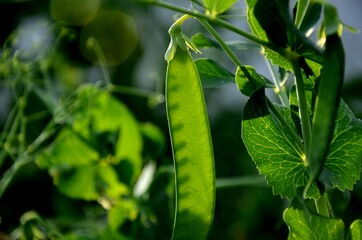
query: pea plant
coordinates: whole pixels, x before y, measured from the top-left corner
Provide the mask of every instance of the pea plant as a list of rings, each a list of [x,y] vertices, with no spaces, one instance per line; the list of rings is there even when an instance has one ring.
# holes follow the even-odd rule
[[[206,239],[213,220],[215,201],[215,173],[212,141],[203,91],[203,87],[221,86],[234,81],[241,93],[249,98],[243,110],[241,135],[246,147],[260,174],[265,177],[274,194],[286,199],[289,203],[283,214],[283,218],[289,229],[288,239],[361,239],[362,220],[357,219],[349,226],[345,226],[343,220],[335,216],[329,193],[331,189],[352,190],[361,173],[362,121],[356,118],[341,97],[341,91],[344,79],[345,55],[341,37],[344,28],[350,28],[341,22],[336,8],[326,1],[312,0],[289,1],[285,0],[246,0],[246,16],[251,32],[237,27],[224,19],[223,14],[232,8],[237,0],[191,0],[189,9],[162,1],[142,1],[147,3],[173,10],[181,14],[169,30],[171,40],[165,56],[168,65],[166,76],[166,102],[168,122],[173,152],[176,189],[176,201],[173,231],[173,239]],[[272,80],[260,75],[253,66],[245,65],[237,56],[234,46],[225,41],[214,26],[234,32],[249,41],[238,43],[247,46],[260,47],[261,54],[265,56],[272,73]],[[232,73],[215,60],[203,58],[199,53],[210,47],[220,48],[235,64],[236,72]],[[199,22],[207,31],[208,35],[200,33],[190,36],[181,29],[185,20]],[[274,103],[266,93],[266,89],[273,89],[279,100]]]

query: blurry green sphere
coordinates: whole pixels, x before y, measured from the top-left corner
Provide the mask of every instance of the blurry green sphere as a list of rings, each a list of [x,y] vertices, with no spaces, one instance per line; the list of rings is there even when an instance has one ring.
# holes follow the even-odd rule
[[[98,10],[100,5],[100,0],[51,0],[50,9],[51,7],[51,14],[54,19],[58,21],[64,22],[70,25],[81,26],[86,24],[90,20],[94,17]]]
[[[104,11],[95,16],[83,29],[80,37],[82,54],[93,63],[102,63],[108,66],[115,66],[120,64],[126,60],[130,56],[137,46],[137,34],[135,22],[132,17],[120,11]]]

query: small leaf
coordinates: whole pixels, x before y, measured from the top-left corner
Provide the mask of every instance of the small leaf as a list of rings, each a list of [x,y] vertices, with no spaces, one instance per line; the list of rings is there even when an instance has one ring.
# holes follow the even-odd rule
[[[359,220],[355,220],[351,225],[350,228],[351,236],[351,240],[361,240],[362,238],[362,220],[358,219]]]
[[[47,168],[55,166],[63,166],[67,167],[74,166],[79,166],[91,164],[99,159],[99,154],[84,141],[84,140],[68,129],[64,128],[58,135],[52,144],[47,148],[43,152],[37,156],[36,163],[42,168]]]
[[[270,111],[266,103],[264,88],[259,88],[249,99],[243,111],[242,130],[242,137],[248,152],[252,158],[261,174],[265,175],[268,182],[273,188],[273,194],[279,194],[283,197],[292,198],[296,196],[298,188],[306,185],[309,178],[308,168],[305,164],[305,158],[302,151],[287,130],[285,125],[280,123]],[[278,111],[291,127],[293,126],[290,111],[287,107],[275,105]],[[307,194],[309,198],[319,198],[319,193],[315,184],[313,184]]]
[[[324,5],[324,16],[325,16],[324,20],[325,30],[327,35],[332,35],[338,32],[341,26],[341,23],[339,19],[337,10],[333,5],[326,3]]]
[[[134,221],[138,215],[138,211],[137,204],[131,199],[127,200],[125,199],[120,201],[114,206],[114,207],[109,210],[108,214],[108,218],[109,226],[112,231],[118,231],[118,230],[127,219]]]
[[[235,81],[239,90],[245,95],[247,96],[251,96],[254,92],[263,86],[267,81],[264,77],[258,74],[252,66],[245,66],[245,70],[248,71],[249,74],[251,78],[249,79],[242,70],[238,66],[235,77]]]
[[[217,15],[222,13],[226,11],[234,5],[237,1],[238,0],[203,0],[206,8],[211,14],[216,16]]]
[[[59,191],[71,198],[88,200],[89,201],[98,199],[98,195],[96,183],[95,178],[96,180],[96,174],[97,168],[91,165],[87,165],[80,168],[75,168],[63,170],[58,171],[53,168],[52,175],[54,179],[55,184],[58,187]]]
[[[191,37],[192,42],[198,47],[201,48],[210,48],[212,47],[221,48],[219,44],[215,41],[211,40],[201,33],[197,33]]]
[[[201,33],[197,33],[191,37],[191,40],[197,48],[216,48],[222,50],[222,48],[217,41],[211,40]],[[260,51],[261,47],[253,43],[241,41],[226,41],[225,43],[227,44],[230,49],[234,51],[249,50],[256,50]]]
[[[289,233],[288,240],[301,239],[321,239],[337,240],[344,239],[344,222],[340,219],[329,218],[313,215],[305,211],[292,208],[288,208],[284,211],[283,218],[287,224],[289,229]]]
[[[215,200],[215,176],[213,151],[208,119],[201,83],[196,67],[189,53],[183,51],[179,48],[174,57],[168,64],[166,83],[166,100],[167,114],[171,138],[174,160],[176,183],[176,200],[173,239],[206,239],[213,220],[213,216]]]
[[[196,59],[195,62],[197,69],[199,73],[202,84],[202,86],[208,88],[219,87],[226,84],[234,82],[234,78],[233,74],[223,67],[216,62],[210,59]]]

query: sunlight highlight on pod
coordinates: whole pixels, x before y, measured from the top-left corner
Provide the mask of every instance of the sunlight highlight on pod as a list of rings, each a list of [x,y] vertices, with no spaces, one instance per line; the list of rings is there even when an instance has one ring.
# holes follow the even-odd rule
[[[80,39],[81,45],[81,50],[86,59],[94,63],[99,63],[108,66],[116,66],[122,63],[128,59],[134,51],[138,43],[138,39],[135,22],[132,17],[120,11],[105,11],[100,13],[96,16],[83,28]],[[89,44],[89,39],[95,39],[91,41],[96,44]]]

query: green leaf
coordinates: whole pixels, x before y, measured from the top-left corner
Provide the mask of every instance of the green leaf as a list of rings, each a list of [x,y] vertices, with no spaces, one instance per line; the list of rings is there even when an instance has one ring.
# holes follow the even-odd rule
[[[53,175],[55,185],[58,187],[59,191],[71,198],[88,200],[89,201],[98,199],[98,195],[97,190],[95,178],[96,178],[96,172],[97,170],[95,166],[87,165],[80,168],[73,168],[64,170],[54,169],[54,167],[51,173],[52,177]]]
[[[265,32],[270,42],[274,43],[278,46],[285,48],[288,46],[288,40],[287,25],[284,18],[281,13],[281,9],[282,4],[277,0],[259,0],[255,3],[253,12],[256,19],[259,23],[261,27]]]
[[[287,208],[283,215],[284,220],[287,224],[289,229],[289,233],[288,240],[299,239],[318,239],[322,240],[326,239],[333,240],[337,240],[344,239],[344,222],[340,219],[329,218],[313,215],[305,211],[292,208]]]
[[[176,183],[176,201],[173,239],[206,239],[209,230],[212,225],[215,200],[215,181],[214,160],[208,118],[201,84],[197,69],[189,53],[178,49],[173,59],[169,62],[167,70],[166,91],[166,99],[167,113],[174,159]]]
[[[238,0],[203,0],[206,8],[211,15],[217,15],[222,13],[226,11],[234,5],[237,1]]]
[[[86,165],[86,166],[63,169],[58,167],[51,170],[51,175],[53,176],[55,184],[62,193],[72,198],[88,200],[101,200],[101,204],[106,208],[111,204],[110,202],[123,196],[126,196],[130,193],[128,188],[124,183],[119,182],[117,174],[114,169],[114,168],[108,165]]]
[[[312,128],[311,147],[310,156],[308,157],[310,162],[310,169],[313,180],[318,177],[323,167],[333,135],[336,116],[339,108],[339,104],[344,77],[344,68],[345,60],[343,46],[341,40],[337,34],[332,35],[327,37],[326,47],[324,55],[323,67],[314,112]]]
[[[326,3],[324,5],[324,20],[325,30],[327,35],[332,35],[336,33],[338,33],[339,30],[342,25],[339,19],[337,10],[333,5]]]
[[[299,29],[302,31],[302,32],[307,33],[315,26],[320,19],[322,10],[322,6],[321,3],[312,1],[311,3],[310,1],[308,8],[301,25]]]
[[[110,153],[114,156],[112,160],[114,164],[124,161],[131,166],[128,173],[130,179],[126,182],[134,182],[141,170],[142,166],[142,136],[137,121],[127,107],[116,99],[110,94],[91,86],[86,85],[80,88],[78,96],[74,105],[79,107],[75,110],[73,126],[74,130],[90,142],[93,142],[94,147],[101,153],[102,157],[107,157]],[[113,147],[111,152],[109,148],[110,144]],[[107,132],[111,133],[107,137]]]
[[[222,49],[218,42],[210,39],[201,33],[197,33],[191,37],[192,42],[194,43],[197,48],[217,48],[221,50],[223,50]],[[253,43],[246,42],[240,41],[226,41],[225,43],[229,46],[231,50],[237,51],[246,50],[258,50],[258,52],[261,48],[257,45]]]
[[[362,220],[358,219],[359,220],[355,220],[351,225],[350,228],[351,236],[351,240],[361,240],[362,238]]]
[[[99,154],[91,147],[78,135],[74,132],[66,128],[65,127],[58,135],[52,144],[47,148],[43,152],[37,156],[36,162],[40,168],[48,168],[54,166],[79,166],[91,164],[99,159]]]
[[[295,23],[298,28],[301,26],[305,16],[308,9],[309,3],[310,5],[310,0],[299,0],[297,3],[297,10],[295,16]]]
[[[142,136],[143,134],[144,144],[144,151],[146,156],[151,157],[151,159],[156,159],[160,157],[164,152],[166,147],[166,139],[162,130],[155,125],[149,122],[143,124],[141,128]]]
[[[219,87],[229,83],[233,83],[234,82],[234,78],[233,74],[213,60],[202,58],[204,59],[199,59],[195,60],[195,62],[201,81],[203,87],[210,88]]]
[[[360,177],[362,146],[362,121],[356,118],[352,112],[342,100],[339,107],[339,111],[336,119],[334,135],[329,148],[329,152],[321,174],[319,179],[324,183],[338,188],[343,192],[346,188],[352,190],[353,186]]]
[[[123,200],[119,201],[116,205],[109,210],[108,214],[108,218],[109,226],[112,231],[118,231],[119,227],[128,219],[133,221],[137,218],[138,214],[138,210],[136,202],[130,199],[131,200]]]
[[[265,41],[269,41],[269,39],[265,30],[264,30],[254,14],[256,5],[258,1],[259,0],[246,0],[247,6],[247,20],[253,34],[260,38],[260,39]],[[280,66],[287,70],[291,71],[294,69],[293,68],[289,61],[284,57],[280,55],[280,54],[269,49],[265,49],[265,54],[268,59],[271,60],[273,64]],[[282,34],[283,37],[275,36],[275,41],[285,42],[285,34]],[[280,23],[282,28],[284,28],[284,24]],[[283,29],[279,30],[279,29],[276,31],[285,31]],[[273,22],[274,21],[272,16],[268,16],[271,17]],[[278,23],[280,20],[282,19],[278,19]],[[273,16],[273,13],[269,13],[272,14]]]
[[[267,81],[264,77],[258,74],[252,66],[245,66],[245,68],[248,72],[251,77],[251,79],[245,76],[245,73],[238,66],[235,77],[235,81],[239,90],[245,95],[247,96],[251,96],[254,92],[263,86],[264,86]]]
[[[298,188],[306,185],[308,181],[309,177],[308,169],[305,163],[305,158],[303,153],[286,128],[285,124],[280,123],[278,119],[270,112],[266,102],[264,88],[260,88],[251,96],[246,105],[243,112],[242,129],[242,137],[248,152],[256,164],[258,169],[261,174],[265,175],[268,182],[273,188],[273,194],[279,194],[283,197],[292,198],[296,196]],[[275,106],[289,126],[293,126],[290,111],[287,107],[276,105]],[[317,187],[313,184],[306,195],[311,198],[316,198],[320,197]]]

